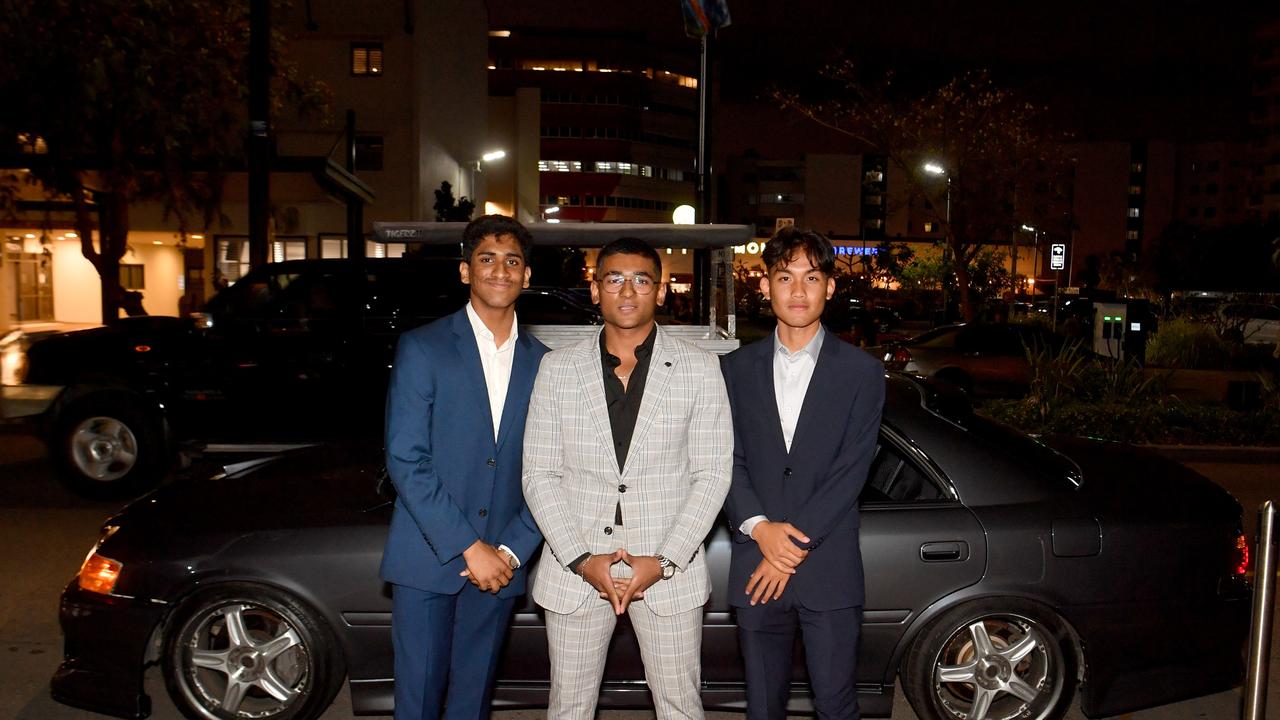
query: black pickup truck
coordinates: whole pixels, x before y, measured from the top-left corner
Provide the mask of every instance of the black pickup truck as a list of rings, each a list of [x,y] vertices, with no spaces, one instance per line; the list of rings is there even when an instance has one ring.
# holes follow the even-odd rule
[[[190,318],[132,317],[104,327],[55,335],[21,347],[3,348],[9,370],[2,396],[4,416],[44,436],[68,484],[82,493],[101,496],[130,496],[152,485],[170,469],[182,449],[269,450],[275,445],[380,434],[386,384],[398,334],[462,308],[467,290],[459,283],[458,260],[430,259],[305,260],[275,263],[256,268],[208,302],[204,312]],[[597,312],[571,292],[549,288],[527,289],[516,308],[522,323],[598,324]]]

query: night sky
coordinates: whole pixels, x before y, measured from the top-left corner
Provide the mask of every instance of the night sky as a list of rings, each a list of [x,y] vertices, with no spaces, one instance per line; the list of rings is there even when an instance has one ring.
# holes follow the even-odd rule
[[[1225,139],[1243,137],[1249,92],[1248,42],[1255,24],[1280,16],[1280,10],[1268,3],[1086,0],[1066,3],[992,1],[820,2],[816,0],[728,0],[734,23],[720,33],[721,99],[732,104],[762,99],[771,86],[804,87],[823,65],[846,52],[875,78],[887,68],[927,84],[973,68],[989,68],[1000,83],[1020,89],[1053,108],[1060,121],[1084,137],[1109,138]],[[624,2],[489,0],[491,22],[496,26],[519,26],[627,28],[647,32],[655,42],[688,47],[696,56],[696,43],[684,37],[678,0],[651,0]]]

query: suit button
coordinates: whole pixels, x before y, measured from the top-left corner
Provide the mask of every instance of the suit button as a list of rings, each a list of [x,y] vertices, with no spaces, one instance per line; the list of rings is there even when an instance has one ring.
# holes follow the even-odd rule
[[[618,487],[618,491],[621,493],[625,493],[627,490],[627,485],[621,483]]]
[[[789,477],[793,475],[791,468],[785,468],[783,472],[784,477]]]
[[[495,459],[491,458],[490,458],[486,460],[486,462],[487,466],[491,468],[496,467],[496,463]]]
[[[603,530],[604,534],[609,535],[613,534],[613,528],[610,526],[606,526]]]
[[[485,517],[487,514],[487,510],[484,508],[480,508],[482,509],[479,509],[478,513],[480,517]]]

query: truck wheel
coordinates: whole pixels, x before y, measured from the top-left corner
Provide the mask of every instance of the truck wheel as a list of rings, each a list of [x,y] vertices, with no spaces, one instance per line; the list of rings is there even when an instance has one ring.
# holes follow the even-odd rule
[[[65,483],[76,493],[97,498],[122,498],[135,496],[157,484],[163,472],[162,443],[159,432],[137,405],[128,401],[102,398],[83,401],[72,407],[58,423],[51,445]]]

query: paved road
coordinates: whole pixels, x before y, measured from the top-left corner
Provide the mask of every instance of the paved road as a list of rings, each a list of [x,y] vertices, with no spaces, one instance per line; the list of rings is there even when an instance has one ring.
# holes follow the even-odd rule
[[[58,705],[49,698],[48,681],[61,659],[61,639],[57,621],[57,601],[61,588],[74,572],[96,537],[98,526],[118,504],[85,500],[65,492],[55,481],[41,446],[30,438],[0,435],[0,575],[5,581],[0,584],[0,717],[21,720],[68,720],[106,717]],[[1280,464],[1233,460],[1229,458],[1186,462],[1234,492],[1244,505],[1250,534],[1257,505],[1267,497],[1280,497]],[[1222,720],[1239,717],[1239,690],[1124,716],[1128,720]],[[146,683],[156,705],[153,717],[163,720],[181,720],[181,715],[168,700],[161,680],[153,668]],[[1270,703],[1273,717],[1280,717],[1280,660],[1273,651]],[[352,720],[349,700],[345,690],[323,720]],[[545,716],[542,711],[506,711],[493,714],[496,720],[531,720]],[[601,720],[629,720],[654,717],[650,712],[609,711],[600,713]],[[892,720],[912,720],[916,717],[899,693]],[[741,713],[709,713],[708,720],[741,720]],[[1071,720],[1084,720],[1076,709],[1067,716]]]

